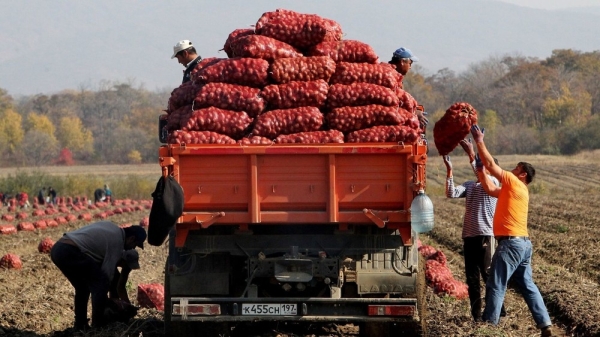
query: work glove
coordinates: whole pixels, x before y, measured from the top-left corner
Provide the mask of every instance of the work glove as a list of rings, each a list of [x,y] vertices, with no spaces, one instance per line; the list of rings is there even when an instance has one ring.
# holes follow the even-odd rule
[[[447,169],[448,170],[452,170],[452,164],[449,155],[444,155],[443,158],[444,163]]]
[[[467,139],[469,140],[461,140],[459,143],[463,149],[467,154],[471,158],[473,158],[475,154],[471,138]]]
[[[476,168],[478,171],[482,171],[484,167],[483,163],[478,153],[475,157],[475,162]]]
[[[484,137],[484,130],[486,129],[482,128],[480,129],[478,125],[474,124],[471,128],[471,133],[475,142],[478,143],[478,142],[482,142]]]

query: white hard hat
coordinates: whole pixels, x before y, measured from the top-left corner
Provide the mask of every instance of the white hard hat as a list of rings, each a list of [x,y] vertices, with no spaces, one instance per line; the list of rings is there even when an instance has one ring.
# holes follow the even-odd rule
[[[172,59],[176,57],[176,54],[183,50],[187,49],[193,46],[191,41],[187,40],[180,40],[173,48],[173,50],[174,52],[171,58],[173,58]]]

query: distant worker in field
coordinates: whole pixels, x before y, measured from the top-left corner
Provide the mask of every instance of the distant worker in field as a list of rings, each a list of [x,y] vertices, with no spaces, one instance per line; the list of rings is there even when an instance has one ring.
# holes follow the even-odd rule
[[[122,277],[117,268],[122,259],[128,260],[126,251],[139,247],[143,249],[143,244],[147,236],[145,229],[140,226],[133,226],[121,228],[114,223],[107,221],[100,221],[67,233],[55,243],[51,251],[51,259],[66,277],[75,289],[74,311],[75,315],[74,330],[89,330],[87,314],[88,302],[91,294],[92,304],[92,327],[101,327],[107,324],[104,313],[108,301],[108,293],[116,288],[113,287],[114,277]]]
[[[177,58],[178,62],[183,65],[185,69],[183,73],[183,78],[182,83],[185,83],[191,80],[190,75],[192,71],[200,60],[202,60],[201,56],[198,55],[196,50],[191,41],[187,40],[180,40],[173,48],[173,54],[171,58]]]
[[[43,205],[45,204],[46,189],[44,186],[38,193],[37,197],[38,201],[38,204]]]
[[[105,184],[104,187],[104,193],[106,200],[106,201],[110,203],[112,200],[112,192],[107,184]]]
[[[104,189],[100,188],[97,188],[94,192],[94,203],[96,203],[101,202],[105,200],[105,193]]]
[[[471,132],[474,140],[477,145],[480,160],[477,164],[478,175],[482,185],[488,194],[498,198],[493,224],[494,235],[498,243],[498,247],[493,257],[490,273],[486,286],[486,304],[481,320],[494,324],[498,324],[501,309],[509,279],[517,283],[521,294],[525,300],[536,324],[541,330],[541,337],[553,336],[549,314],[538,288],[533,281],[531,263],[533,250],[531,241],[529,240],[527,222],[529,198],[528,186],[535,177],[535,169],[531,164],[520,161],[512,171],[505,171],[495,163],[492,156],[485,146],[483,129],[476,125],[472,125]],[[485,170],[498,179],[501,187],[494,185]]]
[[[56,190],[52,187],[49,187],[48,190],[49,203],[54,205],[56,202],[56,198],[57,194]]]
[[[475,181],[469,180],[460,185],[454,185],[451,157],[447,155],[442,158],[447,169],[446,190],[446,198],[465,198],[465,210],[463,218],[463,227],[462,234],[466,281],[468,288],[472,316],[475,321],[481,321],[482,313],[481,279],[486,283],[488,279],[489,271],[496,244],[493,232],[493,219],[498,198],[488,195],[481,185],[479,178]],[[471,141],[463,140],[459,143],[469,157],[469,162],[476,177],[477,173],[474,148]],[[489,178],[495,186],[499,186],[498,180],[493,176]],[[500,316],[506,315],[503,305]]]

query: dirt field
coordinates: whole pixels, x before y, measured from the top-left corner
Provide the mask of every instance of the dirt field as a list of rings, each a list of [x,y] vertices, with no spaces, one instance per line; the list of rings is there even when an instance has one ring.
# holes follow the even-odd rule
[[[556,332],[563,336],[600,336],[600,264],[597,260],[600,256],[600,158],[600,153],[571,158],[539,156],[523,157],[499,157],[501,166],[509,170],[519,161],[528,161],[537,168],[537,178],[530,187],[531,197],[529,230],[534,247],[533,267],[535,280],[551,313]],[[90,223],[83,221],[76,221],[56,228],[0,236],[0,255],[15,253],[21,257],[23,268],[19,270],[0,269],[0,336],[69,336],[68,328],[73,324],[72,300],[74,290],[46,255],[37,251],[38,242],[47,236],[56,241],[63,233]],[[501,336],[522,337],[539,335],[527,306],[516,289],[510,288],[504,301],[509,315],[503,318],[498,326],[476,324],[471,321],[467,302],[439,296],[428,290],[428,319],[429,336]],[[428,190],[435,207],[436,227],[432,232],[420,237],[423,242],[443,251],[447,255],[450,267],[456,278],[464,281],[461,228],[464,200],[447,200],[442,194],[445,175],[445,169],[440,157],[431,157],[428,168]],[[234,329],[241,336],[358,336],[358,329],[352,326],[308,326],[271,325],[247,329]],[[163,336],[162,312],[152,309],[141,309],[137,317],[128,324],[114,324],[102,331],[91,331],[84,336],[119,336],[154,337]],[[130,297],[135,303],[138,283],[163,283],[163,270],[166,257],[166,248],[147,245],[140,253],[141,270],[131,274]],[[464,157],[453,157],[455,181],[460,182],[473,178]],[[109,217],[116,224],[137,223],[149,214],[149,209]],[[5,207],[0,209],[0,214],[8,213]],[[15,223],[2,220],[0,224]]]

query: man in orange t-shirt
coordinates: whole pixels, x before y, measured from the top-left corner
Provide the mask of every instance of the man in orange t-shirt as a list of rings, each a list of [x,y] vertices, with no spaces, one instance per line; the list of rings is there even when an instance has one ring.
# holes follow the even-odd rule
[[[520,161],[512,171],[506,171],[496,165],[492,156],[488,151],[484,143],[484,132],[477,125],[473,125],[471,132],[477,145],[479,156],[476,160],[479,178],[485,191],[491,196],[498,198],[493,225],[494,234],[498,243],[498,247],[493,257],[489,275],[486,285],[486,304],[481,320],[497,325],[509,278],[517,283],[537,325],[541,330],[541,337],[553,336],[551,328],[551,321],[542,297],[532,278],[531,258],[532,254],[532,246],[528,235],[527,222],[529,198],[528,187],[535,175],[535,170],[531,164]],[[483,170],[483,167],[501,182],[501,187],[495,186]]]

